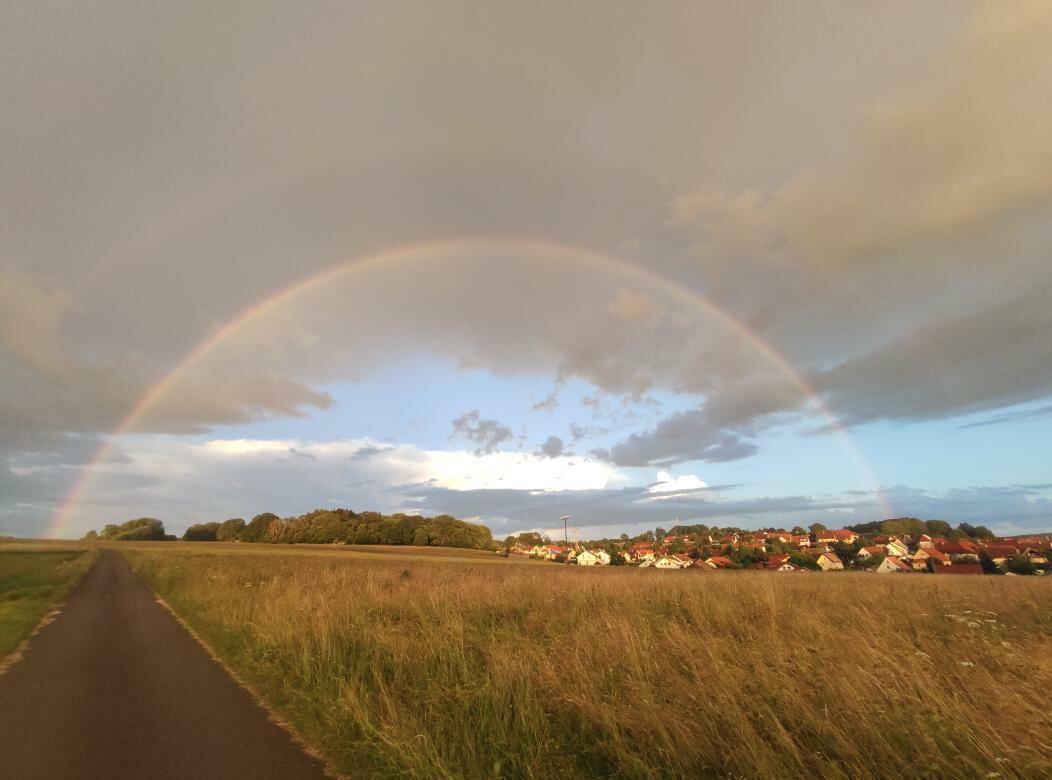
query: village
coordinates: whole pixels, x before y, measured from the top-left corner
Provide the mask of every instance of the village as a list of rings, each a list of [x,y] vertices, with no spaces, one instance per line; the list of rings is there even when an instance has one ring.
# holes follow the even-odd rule
[[[828,572],[851,570],[885,574],[982,575],[986,574],[1043,575],[1052,568],[1052,535],[972,539],[922,534],[863,534],[850,529],[818,530],[799,533],[777,530],[750,532],[729,532],[718,535],[693,533],[670,533],[656,538],[649,532],[642,538],[601,543],[526,543],[508,538],[502,555],[583,566],[625,565],[660,570],[718,571],[749,569],[783,573]]]

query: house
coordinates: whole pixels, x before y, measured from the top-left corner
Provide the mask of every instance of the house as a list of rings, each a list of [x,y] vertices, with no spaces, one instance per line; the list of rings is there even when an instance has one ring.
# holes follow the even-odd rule
[[[1024,552],[1032,564],[1038,565],[1047,563],[1049,559],[1049,551],[1032,547],[1028,547]]]
[[[887,556],[875,570],[877,574],[898,573],[908,573],[912,570],[901,559],[895,556]]]
[[[656,555],[652,544],[636,543],[629,548],[629,553],[633,562],[639,562],[645,559],[653,561]]]
[[[716,569],[725,569],[733,566],[734,562],[729,558],[725,556],[713,556],[704,561],[705,564],[711,568]]]
[[[964,563],[948,566],[936,566],[933,573],[940,575],[946,574],[965,575],[982,575],[985,573],[981,564],[975,563]]]
[[[535,558],[546,559],[548,558],[549,548],[547,545],[534,545],[530,550],[530,555]]]
[[[611,557],[609,553],[604,550],[596,550],[592,552],[599,560],[599,565],[609,565],[611,561]]]
[[[886,555],[902,558],[901,557],[908,555],[909,550],[906,544],[902,541],[893,537],[883,544]]]
[[[599,565],[599,557],[591,551],[586,550],[579,553],[576,557],[577,565],[582,566],[592,566]]]
[[[966,540],[948,541],[936,544],[935,549],[944,554],[951,557],[951,561],[978,562],[979,558],[979,548],[974,544]]]
[[[843,563],[835,553],[827,551],[828,552],[819,552],[816,556],[812,556],[822,571],[844,570]]]
[[[820,544],[833,545],[838,543],[853,544],[858,538],[858,534],[852,531],[845,529],[819,531],[815,533],[815,543]]]
[[[865,561],[877,555],[883,556],[889,554],[884,546],[868,546],[860,549],[855,557],[859,560]]]
[[[795,571],[800,568],[789,562],[789,555],[785,554],[777,554],[768,557],[766,568],[768,571],[789,572]]]
[[[548,547],[547,558],[549,560],[554,560],[560,556],[568,556],[571,550],[571,548],[563,546],[552,545]]]
[[[1000,564],[1019,552],[1017,545],[1009,543],[992,543],[984,546],[983,550],[995,563]]]
[[[790,543],[801,549],[811,547],[811,541],[809,535],[805,534],[795,535],[795,534],[790,537]]]
[[[937,567],[943,567],[950,566],[952,563],[948,555],[941,552],[934,547],[922,547],[913,554],[911,561],[912,567],[916,570],[925,570],[928,566],[928,560],[932,559]]]
[[[681,569],[683,567],[675,556],[669,556],[661,556],[654,562],[653,567],[657,569],[667,570],[672,569]]]

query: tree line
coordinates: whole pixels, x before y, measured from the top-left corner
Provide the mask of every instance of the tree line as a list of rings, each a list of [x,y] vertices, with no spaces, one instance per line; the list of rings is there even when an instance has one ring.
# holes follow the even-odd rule
[[[398,513],[390,515],[367,511],[359,513],[348,509],[316,509],[298,517],[282,518],[270,512],[258,514],[249,521],[239,518],[195,524],[186,529],[182,540],[196,542],[289,543],[435,546],[490,550],[493,542],[490,530],[484,525],[471,523],[446,515],[428,517]],[[162,522],[154,518],[140,518],[118,525],[108,525],[100,532],[90,531],[85,538],[124,541],[152,541],[177,540],[175,536],[166,533]]]

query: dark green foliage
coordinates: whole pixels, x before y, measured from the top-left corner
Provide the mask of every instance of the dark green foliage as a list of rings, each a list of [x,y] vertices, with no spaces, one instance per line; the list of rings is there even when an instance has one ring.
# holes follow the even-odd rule
[[[862,546],[861,540],[857,540],[851,544],[839,542],[833,545],[833,549],[836,554],[841,560],[845,566],[851,565],[854,561],[858,553]]]
[[[221,523],[209,523],[192,526],[183,538],[189,541],[233,541],[280,544],[368,544],[434,546],[480,549],[493,548],[491,532],[485,526],[465,522],[447,515],[441,515],[431,518],[399,513],[389,516],[374,512],[359,513],[342,509],[319,509],[294,518],[283,519],[271,513],[258,514],[247,525],[239,517]]]
[[[765,551],[759,549],[749,548],[738,548],[731,551],[729,557],[736,563],[748,567],[759,563],[766,564],[767,560],[767,555]]]
[[[108,524],[98,536],[102,539],[120,541],[163,541],[167,539],[163,523],[157,519],[144,517],[132,520],[119,525]]]
[[[217,541],[217,533],[221,523],[215,522],[198,524],[192,525],[184,532],[183,541],[208,542],[212,542]]]
[[[854,563],[868,569],[879,567],[884,560],[886,556],[880,553],[876,553],[867,558],[863,561],[856,559]]]
[[[817,572],[820,568],[817,562],[811,557],[799,552],[791,553],[788,561],[796,566],[809,569]]]
[[[280,521],[278,517],[272,513],[267,513],[257,514],[248,524],[241,533],[240,540],[244,542],[263,542],[270,527],[274,522]]]
[[[1003,573],[995,562],[985,550],[980,553],[979,561],[982,566],[984,574],[1001,574]]]
[[[1015,574],[1026,575],[1030,575],[1034,574],[1037,568],[1025,554],[1020,553],[1010,557],[1004,564],[1005,571]]]
[[[922,520],[910,517],[904,517],[858,524],[848,527],[857,533],[872,535],[878,534],[903,536],[904,535],[917,536],[924,534],[936,537],[986,539],[994,538],[994,534],[984,526],[974,526],[963,522],[954,529],[944,520]]]

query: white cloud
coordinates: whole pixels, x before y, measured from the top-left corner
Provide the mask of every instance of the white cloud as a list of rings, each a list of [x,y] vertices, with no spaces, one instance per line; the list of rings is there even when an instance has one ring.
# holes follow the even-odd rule
[[[683,474],[675,477],[666,470],[657,471],[656,481],[647,488],[647,492],[651,495],[652,500],[659,500],[672,497],[672,495],[662,495],[680,493],[685,491],[702,490],[708,488],[708,484],[693,474]]]
[[[74,510],[67,534],[78,534],[118,517],[158,516],[176,530],[190,523],[230,516],[250,516],[264,510],[284,515],[297,514],[319,506],[340,505],[382,511],[412,510],[402,504],[418,504],[414,491],[426,488],[458,492],[501,489],[536,494],[604,490],[627,482],[612,466],[580,456],[549,457],[530,453],[496,452],[480,456],[469,450],[427,450],[411,444],[383,445],[366,438],[315,442],[292,439],[218,439],[189,443],[171,435],[127,436],[121,443],[128,458],[96,467],[96,475]],[[65,467],[45,466],[43,470]]]

